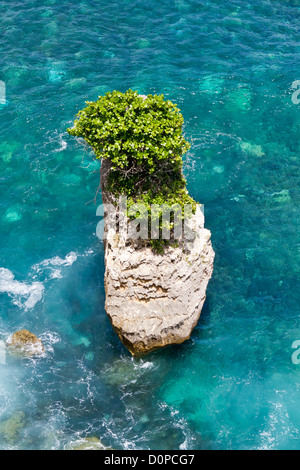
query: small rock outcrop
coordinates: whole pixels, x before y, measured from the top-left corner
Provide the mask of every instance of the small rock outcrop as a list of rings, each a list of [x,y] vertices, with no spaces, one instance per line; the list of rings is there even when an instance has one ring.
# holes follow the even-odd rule
[[[9,346],[17,351],[27,353],[25,354],[33,355],[40,354],[44,353],[44,347],[42,341],[39,339],[32,333],[25,329],[23,329],[14,333],[8,342]]]
[[[214,253],[211,242],[211,232],[204,228],[204,215],[198,205],[197,210],[191,221],[196,235],[192,241],[185,241],[177,246],[170,246],[166,248],[163,254],[154,253],[151,247],[127,242],[121,238],[111,226],[106,227],[105,252],[105,271],[106,311],[116,333],[124,344],[134,356],[142,355],[156,349],[172,344],[179,344],[190,338],[192,331],[199,319],[206,296],[206,289],[213,272]],[[110,168],[107,162],[103,160],[101,170],[101,178],[102,196],[104,204],[112,202],[112,196],[106,190],[106,183]]]

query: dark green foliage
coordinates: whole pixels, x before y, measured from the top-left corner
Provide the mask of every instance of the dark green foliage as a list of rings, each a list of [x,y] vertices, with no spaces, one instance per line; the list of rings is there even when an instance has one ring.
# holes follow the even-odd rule
[[[124,93],[116,91],[110,92],[101,97],[95,102],[87,102],[86,108],[79,112],[73,129],[68,129],[69,134],[83,138],[93,149],[97,158],[109,159],[112,165],[112,170],[110,174],[108,190],[117,196],[124,195],[128,196],[129,207],[133,204],[139,202],[147,205],[149,209],[151,204],[178,204],[182,207],[186,204],[192,204],[194,211],[196,207],[195,201],[187,194],[185,179],[182,174],[182,155],[189,149],[190,145],[184,138],[182,134],[183,118],[178,107],[168,100],[164,100],[163,95],[149,95],[145,97],[139,96],[137,92],[130,90]]]

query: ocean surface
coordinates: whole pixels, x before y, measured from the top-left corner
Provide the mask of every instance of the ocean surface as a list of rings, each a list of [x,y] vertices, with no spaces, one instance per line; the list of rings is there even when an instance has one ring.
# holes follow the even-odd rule
[[[23,1],[0,0],[0,79],[3,83],[0,110],[0,449],[65,449],[87,437],[95,437],[113,449],[300,449],[300,367],[292,359],[294,341],[300,340],[300,105],[292,103],[293,82],[300,78],[299,0],[213,0],[131,0]],[[101,202],[101,193],[93,203],[99,183],[99,162],[94,161],[91,153],[65,131],[85,102],[112,89],[126,91],[129,87],[143,94],[162,94],[178,104],[185,119],[184,134],[193,146],[185,156],[184,170],[191,196],[205,205],[206,225],[211,231],[216,260],[202,316],[189,342],[159,351],[140,359],[132,359],[115,334],[105,313],[103,246],[96,236],[96,208]],[[14,331],[27,328],[43,340],[46,351],[42,358],[19,358],[8,353],[2,345]]]

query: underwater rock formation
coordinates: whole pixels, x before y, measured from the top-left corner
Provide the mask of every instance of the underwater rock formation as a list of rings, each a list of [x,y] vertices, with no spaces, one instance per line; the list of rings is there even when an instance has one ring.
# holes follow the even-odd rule
[[[206,289],[213,271],[214,252],[212,248],[210,231],[204,228],[204,215],[198,205],[197,210],[191,221],[196,235],[194,239],[189,241],[165,248],[164,253],[160,254],[154,252],[151,246],[125,241],[107,222],[109,218],[105,218],[106,237],[104,241],[105,251],[105,271],[106,311],[116,333],[124,344],[134,356],[139,356],[161,347],[172,344],[179,344],[190,338],[192,331],[199,319],[206,296]],[[102,196],[104,204],[112,203],[114,197],[105,189],[110,170],[108,161],[102,160],[101,177]]]
[[[78,441],[72,445],[70,450],[76,451],[103,450],[110,450],[109,448],[105,447],[99,439],[95,437],[90,437]]]

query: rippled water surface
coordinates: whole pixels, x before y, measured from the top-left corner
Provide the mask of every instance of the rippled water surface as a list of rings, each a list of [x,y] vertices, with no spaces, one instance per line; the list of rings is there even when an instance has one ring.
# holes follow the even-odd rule
[[[292,343],[300,338],[300,204],[299,141],[300,107],[292,103],[292,83],[300,77],[299,0],[208,1],[194,0],[10,1],[0,1],[0,80],[6,83],[6,105],[0,105],[0,341],[5,341],[16,329],[27,328],[42,338],[47,352],[42,359],[22,359],[0,351],[0,449],[62,449],[84,437],[95,437],[115,449],[165,449],[300,448],[300,365],[292,364]],[[185,171],[191,195],[205,205],[206,225],[211,231],[216,257],[214,274],[200,321],[189,342],[154,353],[142,359],[133,360],[114,334],[104,310],[103,248],[95,234],[97,221],[94,199],[99,182],[99,164],[65,131],[84,102],[115,88],[123,92],[130,87],[144,94],[161,93],[178,104],[185,118],[185,136],[193,145],[185,160]]]

